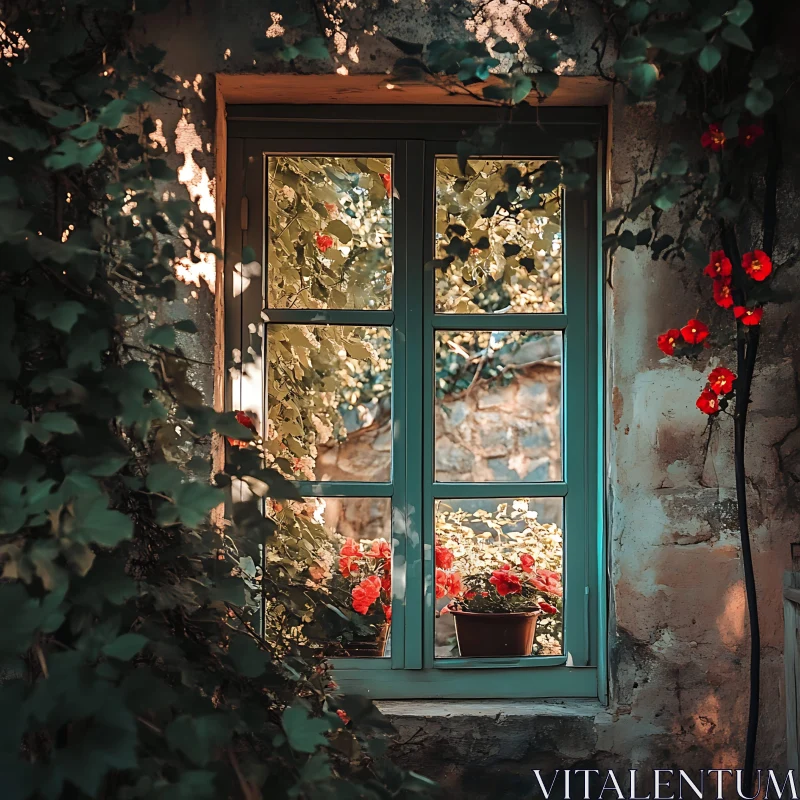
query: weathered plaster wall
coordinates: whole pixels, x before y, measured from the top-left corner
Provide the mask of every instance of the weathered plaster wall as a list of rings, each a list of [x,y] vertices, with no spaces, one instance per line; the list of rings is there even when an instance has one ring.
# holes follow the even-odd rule
[[[740,766],[747,697],[747,623],[735,516],[730,425],[724,420],[709,438],[694,404],[705,371],[719,353],[695,367],[662,360],[654,345],[657,333],[711,307],[697,267],[669,265],[623,251],[614,261],[607,297],[608,365],[608,530],[611,613],[610,706],[501,703],[430,708],[405,703],[385,705],[400,726],[399,758],[416,769],[442,780],[455,797],[527,797],[533,786],[529,770],[535,766],[679,766],[684,768]],[[798,424],[798,305],[791,303],[767,310],[749,431],[750,504],[763,640],[762,709],[758,765],[781,768],[784,760],[781,581],[799,525],[800,435]],[[213,73],[261,71],[264,62],[252,46],[269,26],[268,6],[255,0],[173,3],[168,11],[148,21],[142,35],[167,50],[166,68],[182,78],[194,96],[185,109],[166,104],[161,110],[162,128],[183,181],[212,208],[216,175],[211,149],[214,122]],[[610,190],[613,204],[631,194],[637,170],[652,162],[654,141],[668,142],[671,134],[653,122],[651,108],[626,108],[617,100],[614,107]],[[456,33],[462,24],[440,4],[401,0],[380,13],[381,31],[413,41]],[[370,16],[358,7],[352,13],[353,31],[336,63],[356,73],[387,70],[398,53],[382,37],[358,35]],[[213,348],[213,264],[186,271],[185,307],[203,331],[194,355],[208,361]],[[799,222],[792,177],[800,174],[799,154],[788,146],[784,158],[784,187],[790,199],[781,206],[777,260],[791,264]],[[573,70],[588,73],[592,23],[587,13]],[[509,4],[489,3],[501,26],[514,23]],[[211,399],[211,369],[198,367],[193,375]],[[796,288],[797,277],[787,267],[777,279],[780,287]],[[797,118],[788,120],[787,142],[796,143]],[[786,30],[796,32],[798,19],[787,19]],[[711,315],[710,323],[722,323],[723,313]]]

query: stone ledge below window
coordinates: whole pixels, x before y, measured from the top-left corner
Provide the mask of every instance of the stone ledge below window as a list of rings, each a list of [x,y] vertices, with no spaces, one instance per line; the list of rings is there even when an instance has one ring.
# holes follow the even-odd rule
[[[519,701],[487,700],[392,700],[376,701],[376,705],[382,713],[393,719],[416,717],[428,719],[471,717],[492,717],[497,721],[504,717],[575,718],[591,719],[594,723],[598,715],[607,713],[606,707],[596,700],[571,699],[562,701],[544,700]]]

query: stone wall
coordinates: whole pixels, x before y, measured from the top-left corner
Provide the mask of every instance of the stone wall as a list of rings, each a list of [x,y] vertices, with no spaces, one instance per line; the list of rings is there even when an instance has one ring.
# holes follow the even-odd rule
[[[400,759],[445,783],[454,797],[520,797],[532,792],[531,766],[610,766],[741,767],[747,699],[747,629],[740,552],[736,531],[731,426],[724,418],[709,437],[705,419],[693,407],[704,375],[720,353],[691,364],[662,359],[654,346],[656,334],[710,306],[706,286],[696,266],[652,263],[647,255],[622,250],[616,255],[607,285],[606,318],[607,541],[610,602],[610,697],[607,709],[584,705],[497,703],[481,710],[460,705],[386,704],[401,728]],[[781,768],[785,754],[782,664],[781,574],[789,565],[789,545],[800,531],[800,438],[798,422],[798,303],[793,301],[767,309],[748,432],[749,496],[763,647],[763,684],[758,766]],[[286,70],[286,65],[267,65],[252,43],[271,26],[269,7],[255,0],[173,3],[159,18],[151,18],[142,35],[167,51],[166,68],[183,80],[191,96],[185,109],[164,103],[160,124],[181,181],[213,211],[216,172],[212,151],[214,123],[214,73]],[[677,134],[654,121],[650,107],[627,107],[618,97],[614,100],[609,181],[609,206],[629,198],[638,175]],[[410,41],[463,35],[463,25],[445,3],[399,0],[380,9],[381,32]],[[798,106],[794,103],[783,123],[785,141],[776,261],[792,266],[798,246]],[[351,72],[385,72],[399,53],[383,36],[364,34],[368,9],[358,3],[334,64]],[[207,262],[185,270],[186,287],[180,301],[201,329],[200,341],[187,346],[194,357],[207,362],[214,343],[214,263]],[[570,69],[577,74],[592,74],[597,20],[588,9],[576,18],[581,33]],[[473,434],[488,439],[473,468],[493,471],[492,458],[505,459],[503,448],[519,445],[516,434],[488,427]],[[484,3],[490,18],[478,34],[515,27],[514,3]],[[780,23],[790,46],[798,28],[800,7],[787,3]],[[193,374],[198,385],[211,397],[212,371],[196,364]],[[437,457],[456,471],[465,465],[451,443]],[[797,290],[796,270],[781,268],[777,288]],[[722,311],[707,321],[721,327]],[[720,354],[729,365],[731,352]]]

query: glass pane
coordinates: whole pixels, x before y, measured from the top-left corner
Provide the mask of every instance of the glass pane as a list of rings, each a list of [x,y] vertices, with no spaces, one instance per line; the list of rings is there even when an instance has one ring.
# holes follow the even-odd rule
[[[438,500],[435,509],[436,559],[435,588],[435,654],[437,658],[468,657],[504,657],[534,655],[560,655],[563,651],[563,498],[502,498],[498,499]]]
[[[562,332],[500,331],[437,331],[435,338],[435,479],[439,481],[558,481],[562,475],[561,392],[562,374]]]
[[[472,313],[553,313],[562,311],[562,249],[561,196],[558,190],[541,196],[535,207],[525,208],[536,200],[525,182],[547,161],[510,159],[469,159],[463,176],[455,158],[437,158],[436,163],[436,259],[455,258],[448,266],[436,270],[435,312]],[[506,192],[509,187],[504,178],[512,177],[519,182],[510,208],[486,208],[498,192]],[[447,248],[454,235],[464,241]]]
[[[391,473],[391,369],[392,357],[390,329],[358,326],[269,324],[267,336],[268,364],[268,437],[267,446],[278,467],[296,480],[389,481]]]
[[[304,498],[303,502],[287,502],[268,500],[270,514],[279,525],[277,552],[282,536],[294,540],[292,552],[296,558],[298,539],[305,544],[308,555],[303,567],[303,575],[321,592],[324,602],[318,606],[332,605],[335,611],[323,606],[315,608],[323,648],[327,655],[345,657],[389,657],[391,650],[391,597],[392,575],[391,538],[391,498]]]
[[[392,167],[391,157],[297,156],[269,156],[267,160],[268,228],[268,306],[274,308],[311,309],[390,309],[392,298]]]

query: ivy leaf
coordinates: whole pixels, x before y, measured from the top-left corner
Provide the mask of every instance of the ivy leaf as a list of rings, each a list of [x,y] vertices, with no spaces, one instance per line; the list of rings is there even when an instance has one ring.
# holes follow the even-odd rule
[[[299,54],[310,60],[322,60],[326,61],[330,60],[330,54],[327,48],[325,39],[321,37],[311,37],[295,44]]]
[[[774,99],[771,91],[765,87],[759,88],[752,88],[747,91],[745,98],[745,106],[750,113],[757,117],[761,117],[769,111],[773,105]]]
[[[721,60],[721,53],[717,47],[712,44],[708,44],[703,49],[698,56],[698,64],[707,74],[714,70]]]
[[[546,96],[550,96],[555,92],[559,84],[559,75],[552,72],[542,72],[535,75],[537,90]]]
[[[527,75],[519,75],[514,83],[512,93],[512,101],[516,104],[522,102],[532,90],[532,81]],[[542,91],[540,84],[540,90]]]
[[[326,226],[326,233],[336,237],[342,244],[346,244],[352,240],[352,232],[349,226],[341,220],[333,220]]]
[[[754,11],[752,3],[748,0],[738,0],[736,6],[724,15],[732,25],[740,27],[745,24],[752,15]]]
[[[422,44],[411,42],[392,36],[387,36],[386,38],[406,55],[414,56],[422,54],[424,50],[424,46]]]
[[[141,651],[148,641],[147,637],[134,633],[127,633],[118,637],[113,641],[103,647],[102,651],[106,656],[123,661],[128,661]]]
[[[174,349],[176,340],[174,326],[171,324],[165,324],[149,329],[145,334],[144,339],[144,343],[148,345],[160,347],[167,349]]]
[[[47,412],[42,415],[38,421],[41,426],[47,431],[51,433],[66,434],[71,434],[78,431],[78,426],[76,422],[70,415],[65,412],[57,412]]]
[[[234,636],[228,651],[227,656],[233,663],[237,671],[245,677],[255,678],[263,674],[270,659],[269,654],[258,647],[252,638],[244,635]]]
[[[327,738],[322,735],[332,729],[332,724],[324,719],[312,717],[306,702],[298,699],[284,711],[282,718],[282,725],[290,746],[296,751],[306,753],[314,753],[317,747],[327,744]]]
[[[749,38],[742,29],[734,25],[728,24],[722,29],[721,33],[722,39],[730,44],[749,51],[753,50],[752,44]]]
[[[221,713],[198,716],[182,715],[169,724],[165,731],[166,738],[171,747],[181,751],[198,766],[205,766],[211,759],[212,754],[216,748],[224,744],[230,739],[231,731],[228,717]]]
[[[658,73],[656,68],[653,64],[647,63],[643,63],[635,66],[631,71],[631,75],[628,84],[631,91],[636,95],[640,97],[647,96],[655,84],[658,78]]]

